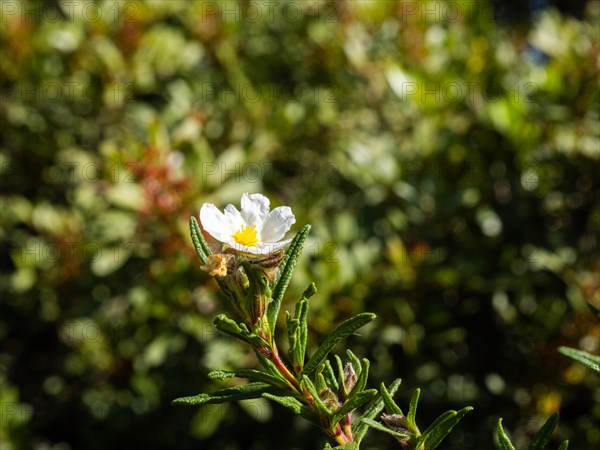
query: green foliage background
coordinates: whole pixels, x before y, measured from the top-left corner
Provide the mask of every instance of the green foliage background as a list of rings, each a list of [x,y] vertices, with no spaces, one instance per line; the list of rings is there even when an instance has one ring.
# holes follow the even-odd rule
[[[0,447],[4,449],[300,449],[321,448],[323,437],[279,406],[252,400],[239,405],[182,409],[169,406],[171,399],[224,386],[205,377],[209,370],[256,366],[251,353],[212,330],[212,318],[227,308],[211,279],[201,271],[188,235],[187,220],[205,202],[238,204],[242,192],[263,192],[275,205],[291,205],[299,226],[310,222],[314,228],[290,290],[297,298],[312,279],[320,290],[311,300],[311,348],[337,323],[361,311],[375,311],[379,320],[349,341],[349,348],[372,361],[371,384],[404,378],[397,401],[406,403],[414,387],[422,387],[420,414],[425,424],[446,409],[475,408],[441,446],[448,449],[492,449],[496,420],[501,416],[519,448],[554,410],[562,412],[558,439],[570,439],[572,449],[593,449],[600,441],[600,384],[593,374],[555,351],[560,344],[598,353],[600,330],[585,303],[600,304],[599,199],[600,146],[598,2],[588,2],[580,19],[547,10],[533,22],[495,19],[485,5],[453,1],[463,11],[457,20],[449,13],[421,14],[437,2],[343,1],[266,2],[141,1],[3,2],[0,28],[2,217],[0,223],[2,265],[0,315]],[[372,433],[364,448],[392,448],[392,438]]]

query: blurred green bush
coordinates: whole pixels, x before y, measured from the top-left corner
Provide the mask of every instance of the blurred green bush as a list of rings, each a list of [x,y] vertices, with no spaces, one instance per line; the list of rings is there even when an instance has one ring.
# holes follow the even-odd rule
[[[568,438],[575,449],[594,448],[600,441],[600,384],[592,374],[555,351],[562,344],[598,354],[600,331],[585,303],[600,304],[599,205],[600,116],[598,86],[598,2],[588,2],[580,20],[547,9],[531,24],[498,22],[489,6],[470,2],[338,1],[269,2],[101,1],[3,1],[1,7],[1,106],[0,167],[2,179],[0,343],[0,446],[5,449],[207,448],[229,449],[320,448],[321,438],[281,408],[257,401],[193,411],[170,408],[171,398],[216,388],[205,376],[210,369],[256,364],[252,355],[213,331],[211,319],[227,306],[215,295],[215,285],[199,269],[187,231],[187,220],[205,202],[238,202],[241,192],[264,192],[275,205],[290,204],[300,224],[313,223],[313,233],[291,290],[299,294],[312,279],[320,290],[311,302],[312,346],[337,322],[364,309],[378,313],[378,322],[349,343],[356,354],[371,357],[373,385],[403,377],[403,403],[414,386],[421,386],[423,419],[472,403],[476,408],[444,445],[448,449],[490,448],[498,416],[510,424],[517,447],[555,410],[562,411],[557,441]],[[370,448],[389,448],[392,438],[373,435]]]

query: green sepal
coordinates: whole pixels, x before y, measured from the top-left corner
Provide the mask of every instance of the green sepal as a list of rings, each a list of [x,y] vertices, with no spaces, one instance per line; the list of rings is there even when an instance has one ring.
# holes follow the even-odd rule
[[[315,370],[339,342],[355,332],[355,331],[371,321],[377,316],[372,313],[361,313],[354,317],[343,322],[334,329],[304,367],[303,374],[310,374]]]
[[[497,434],[500,447],[501,450],[515,450],[515,449],[512,443],[509,438],[506,434],[504,429],[502,425],[502,418],[498,418],[497,429]]]
[[[418,428],[416,424],[416,413],[419,399],[420,395],[420,390],[418,387],[413,393],[409,404],[409,408],[407,416],[407,421],[410,427],[411,427],[411,431],[415,431],[418,432]]]
[[[368,409],[364,413],[361,418],[352,424],[352,431],[355,442],[360,443],[364,437],[368,429],[368,425],[364,420],[371,421],[381,413],[385,405],[384,399],[381,395],[374,404]],[[391,398],[396,392],[401,384],[402,379],[396,379],[390,386],[388,391],[383,383],[381,383],[381,391],[385,390],[386,394]]]
[[[274,332],[283,296],[289,284],[293,272],[295,268],[296,264],[302,253],[302,249],[307,236],[311,229],[311,225],[305,225],[301,231],[297,233],[287,250],[279,268],[279,275],[275,283],[272,293],[272,301],[268,304],[267,315],[270,328]]]
[[[210,393],[205,393],[194,396],[178,398],[172,401],[172,405],[198,406],[206,404],[217,404],[234,401],[258,398],[262,397],[262,394],[267,393],[278,394],[276,393],[286,394],[279,389],[264,383],[253,382],[245,385],[226,389]]]
[[[558,423],[559,419],[559,414],[560,413],[556,412],[551,415],[545,423],[540,429],[534,436],[532,442],[529,447],[529,450],[543,450],[550,440],[553,433]]]
[[[204,238],[198,223],[196,219],[192,215],[189,222],[190,229],[190,233],[196,252],[203,264],[206,264],[208,256],[212,255],[212,252],[209,247]]]
[[[600,374],[600,356],[596,356],[584,351],[572,348],[566,347],[559,347],[558,350],[560,353],[582,364],[588,368]]]
[[[415,447],[419,449],[422,444],[426,450],[432,450],[436,448],[453,428],[469,411],[473,410],[473,407],[468,406],[458,411],[448,411],[436,419],[418,439]]]
[[[212,371],[207,375],[209,379],[218,380],[223,380],[237,377],[238,378],[245,378],[254,382],[261,382],[282,388],[287,386],[286,380],[282,377],[277,377],[261,371],[250,369],[237,369],[239,370],[229,371],[218,370]]]
[[[331,424],[335,425],[345,416],[361,406],[372,399],[378,393],[376,389],[370,389],[358,393],[347,399],[347,401],[332,415]]]

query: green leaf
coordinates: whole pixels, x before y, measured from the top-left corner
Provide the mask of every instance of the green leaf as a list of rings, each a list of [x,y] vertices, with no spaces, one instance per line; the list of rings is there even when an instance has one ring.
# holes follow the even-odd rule
[[[558,450],[568,450],[569,441],[567,440],[568,441],[564,441],[560,446]]]
[[[449,411],[443,414],[421,435],[417,441],[416,448],[420,448],[422,444],[426,450],[432,450],[436,448],[453,428],[463,417],[467,413],[473,409],[471,406],[463,408],[459,411]]]
[[[500,450],[515,450],[515,449],[512,443],[506,434],[502,425],[502,418],[499,418],[497,425],[497,433],[500,446]]]
[[[267,313],[269,325],[271,330],[275,330],[276,321],[278,316],[283,296],[289,284],[293,272],[295,268],[296,264],[302,253],[302,249],[307,236],[311,229],[311,225],[305,225],[301,231],[297,233],[287,250],[279,268],[279,276],[275,283],[273,290],[272,301],[269,303]]]
[[[558,423],[559,417],[559,413],[557,412],[550,416],[543,426],[534,436],[531,444],[528,450],[543,450],[550,440],[553,433]]]
[[[402,433],[397,432],[389,428],[382,424],[371,419],[365,418],[361,420],[368,426],[391,435],[398,439],[409,439],[410,435]]]
[[[288,337],[290,345],[288,353],[293,366],[296,373],[301,373],[304,365],[304,361],[305,357],[308,331],[307,321],[308,307],[308,300],[304,297],[296,304],[295,317],[291,319],[290,314],[286,311],[286,318],[288,330]]]
[[[404,414],[400,408],[393,399],[391,391],[389,393],[382,382],[381,385],[380,390],[382,398],[388,414],[398,414],[404,416]]]
[[[289,396],[279,396],[268,393],[264,393],[263,397],[274,401],[291,410],[296,414],[300,415],[309,421],[315,424],[319,424],[318,418],[311,409],[293,397]]]
[[[362,416],[359,420],[354,421],[352,425],[352,432],[355,440],[358,444],[363,439],[369,426],[363,420],[371,420],[379,415],[385,406],[383,398],[381,396]],[[401,383],[401,379],[396,379],[390,386],[388,394],[388,396],[392,396],[395,394]],[[383,382],[380,386],[385,389]]]
[[[329,360],[326,360],[322,367],[324,367],[323,374],[327,384],[333,389],[331,390],[337,391],[339,388],[338,382],[335,376],[333,369]]]
[[[561,354],[565,355],[581,363],[590,369],[600,374],[600,356],[596,356],[584,351],[572,348],[566,347],[559,347],[558,350]]]
[[[369,390],[363,391],[356,394],[350,398],[343,404],[341,408],[332,415],[332,425],[337,424],[342,418],[356,409],[360,407],[367,402],[377,395],[377,389],[371,389]]]
[[[316,388],[312,382],[306,375],[302,376],[303,383],[309,393],[310,393],[314,400],[314,405],[318,410],[320,415],[325,417],[330,414],[328,409],[321,399]]]
[[[198,223],[196,219],[192,216],[189,223],[191,236],[196,252],[203,264],[207,264],[206,263],[208,256],[212,255],[212,252],[209,247],[204,238]]]
[[[416,424],[416,413],[419,399],[420,395],[420,390],[418,387],[413,393],[410,400],[409,409],[407,417],[407,420],[412,429],[416,431],[418,428]]]
[[[352,364],[356,374],[359,375],[362,369],[362,366],[358,357],[349,349],[347,349],[346,352],[349,359]]]
[[[311,374],[327,356],[332,349],[341,341],[372,320],[377,316],[372,313],[362,313],[354,317],[343,322],[335,328],[308,362],[304,368],[303,374]]]
[[[219,314],[213,321],[216,328],[220,331],[224,333],[245,341],[254,346],[268,346],[268,343],[255,334],[249,331],[245,324],[239,324],[234,321],[223,314]]]
[[[259,398],[265,393],[278,393],[282,391],[264,383],[249,383],[242,386],[222,390],[211,393],[205,393],[194,396],[178,398],[172,401],[172,405],[178,405],[197,406],[207,404],[217,404],[221,403],[248,399]]]
[[[365,388],[368,380],[368,376],[370,365],[370,361],[364,357],[363,361],[363,365],[358,365],[360,371],[355,385],[352,390],[349,394],[349,398],[350,398],[358,393],[362,392]],[[356,366],[353,364],[354,368]]]
[[[277,386],[281,388],[287,385],[286,380],[282,378],[278,378],[267,373],[251,369],[239,369],[234,371],[226,371],[220,370],[212,371],[207,375],[209,379],[218,380],[223,380],[236,377],[249,379],[250,381],[261,382],[272,385]]]

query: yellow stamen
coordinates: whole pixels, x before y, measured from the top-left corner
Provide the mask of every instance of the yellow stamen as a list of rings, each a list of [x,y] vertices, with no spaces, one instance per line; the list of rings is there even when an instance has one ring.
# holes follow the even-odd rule
[[[238,231],[233,234],[233,238],[240,244],[246,246],[251,246],[251,247],[255,246],[258,242],[257,234],[255,225],[251,226],[242,225],[242,226]]]

